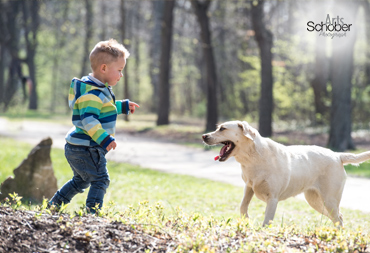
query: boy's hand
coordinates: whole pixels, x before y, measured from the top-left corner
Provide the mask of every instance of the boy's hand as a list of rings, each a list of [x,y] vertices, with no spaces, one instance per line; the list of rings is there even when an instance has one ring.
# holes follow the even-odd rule
[[[107,146],[106,150],[109,152],[113,147],[113,151],[115,149],[117,145],[115,141],[113,141]]]
[[[129,104],[129,109],[132,115],[134,113],[136,108],[134,107],[138,107],[139,108],[140,107],[137,103],[133,102],[130,101]]]

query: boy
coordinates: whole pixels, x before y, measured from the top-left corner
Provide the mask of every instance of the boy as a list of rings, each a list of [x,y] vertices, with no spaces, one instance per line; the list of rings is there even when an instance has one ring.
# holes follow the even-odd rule
[[[135,108],[140,106],[128,100],[116,101],[111,87],[115,86],[122,76],[122,72],[126,64],[126,60],[129,56],[129,53],[124,46],[120,44],[114,38],[107,41],[102,41],[98,43],[90,53],[90,60],[92,73],[79,79],[75,78],[72,81],[69,93],[69,105],[73,112],[72,120],[74,127],[66,134],[65,156],[72,169],[74,176],[60,189],[55,194],[48,204],[59,207],[62,203],[67,204],[78,193],[82,193],[86,188],[90,187],[86,202],[86,207],[91,213],[95,213],[95,207],[101,208],[103,203],[103,199],[110,182],[105,156],[109,151],[116,148],[116,143],[114,138],[117,115],[121,113],[127,114],[135,112]]]

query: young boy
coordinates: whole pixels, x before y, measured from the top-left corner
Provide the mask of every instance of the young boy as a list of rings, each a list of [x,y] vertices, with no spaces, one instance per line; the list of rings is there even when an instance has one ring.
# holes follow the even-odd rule
[[[82,193],[86,188],[90,187],[86,202],[86,206],[91,213],[95,213],[95,207],[101,208],[103,203],[103,199],[110,182],[105,156],[108,152],[115,149],[117,145],[114,138],[117,115],[121,113],[127,114],[135,112],[135,108],[140,106],[128,100],[116,101],[111,87],[115,86],[122,76],[122,72],[126,64],[126,60],[129,56],[129,53],[124,46],[120,44],[114,38],[107,41],[101,41],[94,47],[90,54],[90,60],[92,73],[79,79],[75,78],[72,81],[69,93],[69,106],[73,111],[72,122],[74,126],[66,135],[65,156],[72,169],[74,176],[60,189],[55,194],[48,204],[59,207],[62,203],[67,204],[78,193]]]

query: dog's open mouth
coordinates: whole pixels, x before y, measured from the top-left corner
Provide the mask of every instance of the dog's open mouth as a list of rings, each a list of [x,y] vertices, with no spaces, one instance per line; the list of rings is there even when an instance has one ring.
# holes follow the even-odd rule
[[[221,148],[219,156],[217,156],[216,155],[215,160],[221,161],[225,161],[231,153],[234,148],[235,148],[235,144],[233,142],[229,141],[226,141],[221,143],[225,145]]]

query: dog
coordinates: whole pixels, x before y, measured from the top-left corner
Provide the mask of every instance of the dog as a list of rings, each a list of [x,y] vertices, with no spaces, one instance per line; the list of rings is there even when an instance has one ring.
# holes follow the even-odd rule
[[[272,222],[276,211],[278,202],[297,195],[303,192],[309,205],[320,213],[330,218],[334,224],[343,225],[343,215],[338,211],[346,178],[346,173],[343,165],[350,164],[358,164],[370,159],[370,151],[359,154],[333,152],[329,149],[317,146],[301,145],[284,146],[268,138],[262,137],[257,130],[250,126],[247,122],[231,121],[219,125],[215,131],[202,135],[204,143],[208,145],[224,144],[215,160],[223,162],[234,156],[237,162],[241,163],[242,178],[245,183],[244,195],[240,207],[240,214],[248,218],[248,207],[253,195],[266,203],[265,217],[263,223],[263,227]]]

